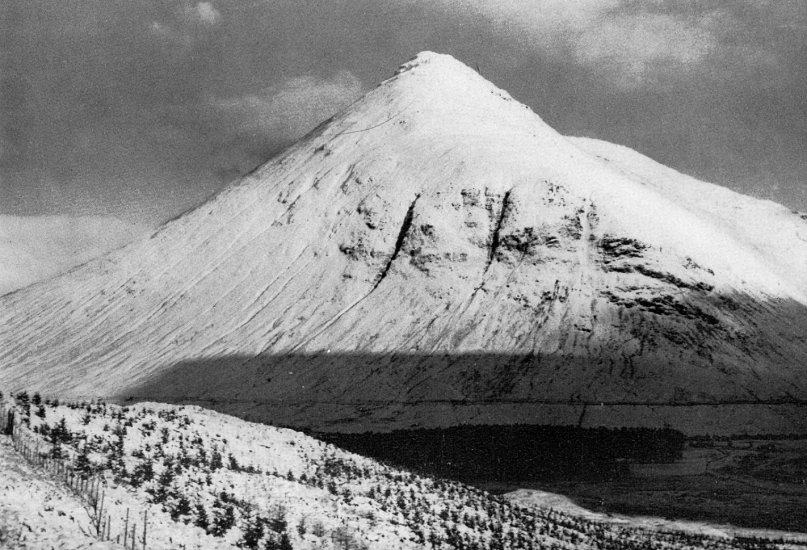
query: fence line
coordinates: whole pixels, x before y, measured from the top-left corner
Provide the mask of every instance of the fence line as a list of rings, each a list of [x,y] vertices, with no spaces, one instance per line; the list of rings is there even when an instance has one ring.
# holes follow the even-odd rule
[[[42,469],[57,481],[65,485],[78,497],[86,501],[95,537],[101,541],[113,541],[123,544],[124,550],[147,550],[148,511],[144,510],[142,522],[130,518],[130,508],[126,509],[125,520],[111,515],[105,507],[106,497],[106,479],[102,476],[92,475],[75,470],[71,462],[61,458],[53,458],[52,453],[53,445],[43,441],[41,437],[25,426],[19,418],[21,412],[13,405],[0,400],[0,434],[11,438],[13,449],[29,463]],[[123,533],[116,531],[113,538],[112,521],[118,526],[123,526]]]

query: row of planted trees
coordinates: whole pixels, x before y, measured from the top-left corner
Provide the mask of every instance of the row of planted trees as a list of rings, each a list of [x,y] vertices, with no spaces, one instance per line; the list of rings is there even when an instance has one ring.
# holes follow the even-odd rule
[[[144,511],[142,518],[135,517],[128,508],[124,517],[114,517],[108,511],[106,504],[106,481],[103,476],[93,475],[85,447],[73,457],[62,448],[73,441],[73,435],[63,418],[52,427],[44,424],[45,429],[31,430],[30,425],[30,413],[33,405],[37,415],[44,419],[44,403],[36,392],[30,399],[27,392],[20,392],[11,400],[4,400],[0,391],[0,432],[11,438],[13,449],[32,465],[41,468],[53,478],[60,482],[85,503],[94,535],[101,541],[114,541],[122,545],[127,550],[146,550],[148,546],[148,511]]]
[[[234,457],[217,448],[204,450],[201,440],[193,442],[198,446],[196,457],[183,446],[177,456],[163,454],[163,447],[169,440],[169,427],[157,428],[157,420],[147,420],[135,427],[134,417],[124,415],[126,408],[109,410],[104,402],[61,402],[51,399],[43,400],[39,393],[20,392],[5,401],[0,391],[0,431],[14,438],[14,447],[30,463],[44,468],[86,502],[94,532],[100,540],[113,540],[132,550],[148,549],[149,519],[147,510],[137,517],[128,509],[121,515],[110,514],[105,504],[105,488],[109,479],[137,490],[143,488],[150,502],[161,506],[175,522],[194,525],[213,537],[223,537],[237,525],[242,534],[236,544],[241,548],[268,550],[293,550],[284,511],[280,509],[271,515],[261,514],[232,494],[222,491],[208,507],[184,494],[178,479],[184,469],[197,467],[210,473],[222,469],[248,473],[259,473],[251,465],[240,465]],[[110,422],[102,428],[109,436],[104,438],[71,431],[64,416],[52,424],[46,422],[47,409],[61,406],[84,411],[79,423],[86,427],[95,417],[109,418]],[[146,436],[157,435],[161,445],[145,446],[150,452],[137,449],[131,453],[128,468],[124,456],[124,442],[128,430],[136,427]],[[171,411],[159,411],[155,417],[169,425],[179,418]],[[97,462],[99,454],[106,457],[102,465]],[[305,532],[305,525],[300,525],[298,531]],[[131,467],[131,458],[135,458],[135,466]],[[39,419],[32,423],[32,415]]]

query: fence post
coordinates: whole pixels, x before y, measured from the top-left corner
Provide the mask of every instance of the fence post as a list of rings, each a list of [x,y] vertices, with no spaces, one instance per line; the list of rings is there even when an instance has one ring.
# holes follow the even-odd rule
[[[129,515],[130,511],[127,507],[125,519],[124,534],[124,549],[126,549],[128,535]]]
[[[143,537],[143,550],[147,549],[146,545],[147,535],[147,518],[148,512],[146,509],[144,512],[144,516]]]
[[[100,519],[101,518],[103,517],[104,509],[104,504],[105,492],[101,494],[100,503],[97,513]]]

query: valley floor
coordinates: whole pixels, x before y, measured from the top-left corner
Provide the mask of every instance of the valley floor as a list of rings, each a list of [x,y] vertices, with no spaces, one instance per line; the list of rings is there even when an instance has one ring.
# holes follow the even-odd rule
[[[621,479],[597,482],[592,481],[580,482],[564,481],[532,483],[480,484],[491,492],[505,492],[523,488],[567,495],[569,502],[607,517],[615,515],[654,516],[657,525],[667,521],[671,526],[678,520],[702,522],[717,525],[731,524],[740,528],[726,528],[744,536],[777,530],[807,533],[807,439],[787,440],[737,439],[730,441],[689,443],[682,459],[672,464],[632,464],[629,476]]]

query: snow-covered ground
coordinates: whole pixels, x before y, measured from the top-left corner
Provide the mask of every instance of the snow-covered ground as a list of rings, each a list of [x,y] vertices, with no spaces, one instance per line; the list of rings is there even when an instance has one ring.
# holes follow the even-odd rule
[[[48,454],[55,446],[73,467],[103,478],[103,511],[111,517],[110,537],[119,541],[126,512],[139,535],[143,517],[148,523],[147,548],[278,548],[282,538],[293,549],[335,548],[402,549],[428,548],[519,549],[546,547],[570,549],[605,548],[667,549],[804,548],[807,540],[793,536],[785,540],[743,539],[725,531],[688,528],[598,517],[532,492],[499,498],[460,483],[415,475],[339,449],[298,432],[248,422],[196,407],[175,407],[153,403],[124,408],[99,403],[26,405],[18,401],[18,429],[39,439],[41,453]],[[8,548],[47,548],[50,540],[61,540],[59,548],[89,548],[89,515],[81,503],[40,472],[20,461],[5,441],[0,448],[0,473],[5,487],[0,497],[5,543]],[[116,548],[108,543],[97,548]]]
[[[141,237],[146,233],[146,228],[110,217],[71,216],[18,216],[0,215],[0,295],[28,286],[36,282],[48,279]]]
[[[109,550],[122,548],[121,546],[106,542],[100,542],[93,536],[87,504],[40,470],[31,466],[12,448],[10,440],[4,436],[0,436],[0,548],[34,550],[54,549],[67,550]]]
[[[780,539],[789,541],[798,546],[807,546],[807,533],[795,533],[775,530],[740,528],[734,526],[647,516],[630,516],[619,514],[608,514],[590,511],[577,505],[565,496],[533,489],[521,489],[504,495],[510,502],[523,506],[556,510],[570,515],[610,525],[616,528],[622,527],[637,528],[645,530],[671,533],[678,532],[727,539],[734,537],[753,538],[764,540]]]

